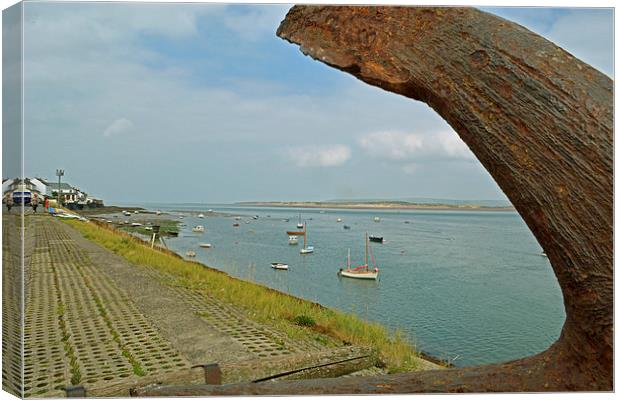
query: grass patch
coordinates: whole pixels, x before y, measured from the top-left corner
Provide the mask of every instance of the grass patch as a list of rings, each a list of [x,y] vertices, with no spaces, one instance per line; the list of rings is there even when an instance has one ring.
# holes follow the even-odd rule
[[[66,325],[65,318],[65,310],[61,295],[60,296],[58,277],[54,266],[54,283],[58,305],[56,309],[56,313],[58,318],[58,322],[62,335],[61,341],[62,341],[65,354],[69,361],[71,378],[70,376],[70,381],[72,385],[76,385],[80,383],[82,378],[80,369],[74,349],[69,340],[71,336]]]
[[[86,237],[119,255],[134,264],[155,269],[170,275],[171,281],[166,284],[173,286],[181,286],[195,290],[202,294],[245,309],[249,317],[257,321],[269,324],[284,332],[291,338],[316,340],[317,332],[328,336],[330,340],[375,348],[389,372],[399,372],[419,369],[421,365],[418,354],[402,332],[391,334],[381,324],[364,321],[354,315],[341,312],[258,285],[240,280],[196,262],[183,260],[180,256],[170,251],[161,249],[151,249],[144,241],[104,225],[69,220],[64,222],[74,227]],[[307,325],[311,321],[315,324]]]
[[[312,327],[316,326],[316,322],[315,321],[312,317],[305,315],[299,315],[295,317],[292,320],[293,323],[299,326]]]
[[[112,335],[113,339],[117,344],[121,350],[121,354],[125,357],[132,366],[134,374],[138,376],[143,376],[147,374],[142,368],[140,363],[126,347],[122,342],[120,336],[114,327],[100,298],[95,293],[89,281],[83,276],[85,283],[94,299],[99,313],[105,322]]]
[[[169,220],[160,220],[151,222],[160,226],[159,234],[163,236],[177,236],[180,230],[179,225],[180,225],[179,221]],[[122,225],[118,228],[125,231],[138,233],[150,237],[154,232],[145,228],[150,225],[144,225],[136,227],[129,225]]]

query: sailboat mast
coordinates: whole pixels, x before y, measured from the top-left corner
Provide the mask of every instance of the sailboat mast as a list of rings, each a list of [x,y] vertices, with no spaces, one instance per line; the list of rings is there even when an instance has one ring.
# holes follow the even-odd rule
[[[347,264],[347,269],[350,269],[350,249],[348,249]]]
[[[304,224],[304,248],[308,247],[307,246],[307,227],[305,222]]]
[[[368,269],[368,234],[366,231],[365,246],[365,261],[366,269]]]

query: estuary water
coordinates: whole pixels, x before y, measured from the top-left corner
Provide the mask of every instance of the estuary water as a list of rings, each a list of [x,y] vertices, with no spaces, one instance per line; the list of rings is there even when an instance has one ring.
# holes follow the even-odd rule
[[[565,317],[560,289],[547,258],[541,256],[542,250],[530,231],[516,212],[396,210],[345,210],[248,207],[224,205],[149,205],[142,207],[169,212],[175,219],[184,214],[182,230],[178,238],[167,239],[167,246],[182,255],[190,249],[197,253],[196,260],[234,276],[257,283],[340,310],[357,314],[362,319],[379,322],[390,329],[403,331],[418,348],[428,354],[451,361],[458,366],[485,364],[510,360],[534,354],[545,349],[558,338]],[[366,233],[385,237],[385,244],[370,243],[381,273],[378,281],[361,281],[337,277],[337,271],[346,264],[347,249],[351,249],[352,263],[364,262],[364,237]],[[289,245],[286,230],[296,230],[300,210],[302,220],[308,223],[308,241],[316,248],[313,254],[299,255],[303,240],[296,246]],[[270,262],[289,263],[289,271],[272,270]],[[207,228],[203,234],[192,233],[191,228],[199,223]],[[207,209],[231,215],[209,216]],[[208,250],[197,246],[204,241],[214,246]],[[206,213],[202,220],[190,211]]]

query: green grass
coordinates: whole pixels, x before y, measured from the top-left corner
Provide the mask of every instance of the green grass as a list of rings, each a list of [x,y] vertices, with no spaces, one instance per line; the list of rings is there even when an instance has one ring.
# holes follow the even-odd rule
[[[159,234],[165,237],[172,235],[178,235],[179,231],[179,222],[172,220],[160,220],[156,222],[160,227]],[[153,234],[153,230],[146,230],[147,225],[143,225],[138,227],[134,227],[130,225],[122,225],[118,228],[125,231],[138,233],[149,237]]]
[[[397,372],[415,370],[421,367],[420,360],[416,351],[402,332],[391,333],[380,324],[364,321],[354,315],[341,312],[258,285],[231,277],[226,274],[198,263],[184,260],[171,251],[150,249],[146,243],[123,232],[92,223],[71,220],[66,222],[82,233],[84,237],[100,244],[134,264],[167,273],[171,278],[166,284],[173,286],[180,286],[196,290],[202,294],[240,307],[246,310],[248,316],[259,322],[267,323],[285,332],[289,337],[323,341],[327,341],[326,336],[337,342],[371,347],[377,351],[381,360],[390,372]],[[314,323],[304,326],[299,326],[310,322]]]

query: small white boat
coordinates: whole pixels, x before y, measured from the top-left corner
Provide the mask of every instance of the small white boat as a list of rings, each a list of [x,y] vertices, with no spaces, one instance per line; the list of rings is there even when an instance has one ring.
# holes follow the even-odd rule
[[[298,241],[297,236],[293,235],[290,235],[288,241],[289,245],[297,245],[298,243]]]
[[[198,218],[204,218],[204,213],[203,215],[202,213],[198,215]]]
[[[214,211],[212,209],[208,209],[207,212],[211,213]]]
[[[147,230],[151,230],[152,232],[153,228],[151,226],[147,226],[143,229]]]
[[[296,226],[297,226],[298,230],[299,229],[303,228],[304,225],[303,224],[301,221],[301,213],[299,213],[299,221]]]
[[[339,271],[340,276],[345,277],[356,279],[376,280],[378,276],[378,269],[372,270],[365,270],[366,266],[361,266],[356,268],[348,270]]]
[[[210,248],[213,246],[209,243],[201,243],[200,242],[199,247],[204,248]]]
[[[184,218],[182,214],[181,216],[180,214],[179,219],[183,219]]]
[[[374,222],[380,222],[380,218],[378,217],[374,217]]]
[[[136,210],[135,209],[134,214],[138,214],[139,212],[140,211]]]
[[[314,247],[312,246],[305,246],[300,250],[300,254],[309,254],[314,252]]]
[[[246,220],[245,223],[248,224],[251,222],[248,220]]]
[[[156,215],[161,215],[162,212],[159,210],[157,210],[156,213]]]
[[[187,257],[195,257],[196,255],[196,253],[195,252],[190,250],[191,251],[187,251],[186,254]]]
[[[300,254],[309,254],[314,252],[314,247],[307,244],[307,235],[308,237],[307,230],[307,226],[308,225],[304,224],[304,235],[303,233],[304,239],[304,245],[302,249],[300,249]]]
[[[342,218],[337,218],[336,222],[337,221],[338,222],[342,222]]]
[[[200,225],[198,225],[192,228],[193,233],[194,232],[204,232],[205,230],[204,226]]]
[[[543,257],[548,257],[546,253],[544,251],[539,254]]]
[[[122,211],[123,215],[127,216],[131,216],[131,213],[128,211],[123,211],[123,213]]]
[[[280,270],[288,270],[288,264],[276,262],[270,264],[273,269]]]
[[[356,279],[375,280],[378,278],[379,271],[375,263],[374,269],[370,269],[368,264],[369,244],[368,234],[366,234],[365,245],[365,264],[359,266],[351,269],[350,256],[350,249],[348,252],[346,269],[340,269],[338,273],[339,276],[344,277]],[[374,263],[374,255],[372,258]]]
[[[137,222],[132,222],[131,225],[133,227],[137,227],[142,226],[142,224]]]
[[[241,217],[240,216],[236,216],[235,219],[236,220],[241,220]]]

